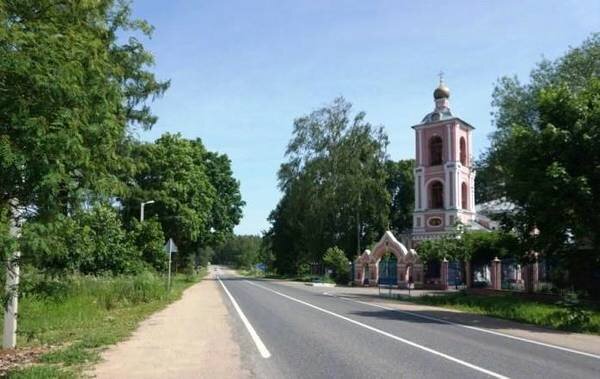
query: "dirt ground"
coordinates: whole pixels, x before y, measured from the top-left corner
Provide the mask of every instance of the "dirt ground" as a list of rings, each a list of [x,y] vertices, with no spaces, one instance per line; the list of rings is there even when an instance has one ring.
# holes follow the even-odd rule
[[[181,299],[142,322],[139,327],[129,339],[111,347],[102,354],[103,361],[94,368],[90,375],[97,378],[236,378],[244,378],[249,376],[249,372],[242,368],[239,345],[234,341],[231,328],[228,322],[229,314],[211,270],[209,276],[199,283],[186,290]]]

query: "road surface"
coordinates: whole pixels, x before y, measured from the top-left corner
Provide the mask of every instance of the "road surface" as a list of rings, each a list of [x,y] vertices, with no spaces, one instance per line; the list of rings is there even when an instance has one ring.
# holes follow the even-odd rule
[[[524,378],[600,378],[600,356],[564,350],[441,322],[425,314],[413,315],[327,294],[327,288],[289,286],[270,281],[241,278],[219,269],[218,280],[229,308],[236,337],[241,347],[243,363],[253,376],[260,378]]]

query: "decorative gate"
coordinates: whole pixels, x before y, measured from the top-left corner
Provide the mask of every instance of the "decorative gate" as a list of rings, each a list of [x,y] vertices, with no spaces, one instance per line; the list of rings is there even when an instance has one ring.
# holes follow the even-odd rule
[[[397,285],[397,259],[395,255],[388,253],[380,259],[379,266],[379,285]]]
[[[452,261],[448,263],[448,285],[451,286],[456,286],[454,287],[460,286],[464,284],[462,266],[461,262],[457,261]]]

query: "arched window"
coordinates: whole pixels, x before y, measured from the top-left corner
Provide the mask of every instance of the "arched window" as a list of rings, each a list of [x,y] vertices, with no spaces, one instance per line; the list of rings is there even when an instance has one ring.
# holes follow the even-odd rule
[[[462,137],[461,136],[459,145],[460,149],[460,161],[462,165],[466,166],[468,164],[467,163],[466,142],[464,137]]]
[[[466,183],[464,181],[461,186],[461,205],[462,209],[468,209],[468,188]]]
[[[430,208],[435,209],[440,209],[444,208],[444,192],[443,184],[438,181],[434,181],[430,186]]]
[[[433,136],[429,142],[430,158],[430,162],[429,162],[431,166],[440,165],[442,164],[443,144],[442,138],[439,136]]]

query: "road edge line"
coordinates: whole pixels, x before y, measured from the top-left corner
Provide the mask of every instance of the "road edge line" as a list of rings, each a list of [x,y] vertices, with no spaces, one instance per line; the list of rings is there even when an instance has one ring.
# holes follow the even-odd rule
[[[239,316],[249,333],[259,352],[263,358],[267,359],[271,357],[271,354],[245,315],[238,304],[227,288],[218,276],[217,277],[218,281],[228,296]]]

